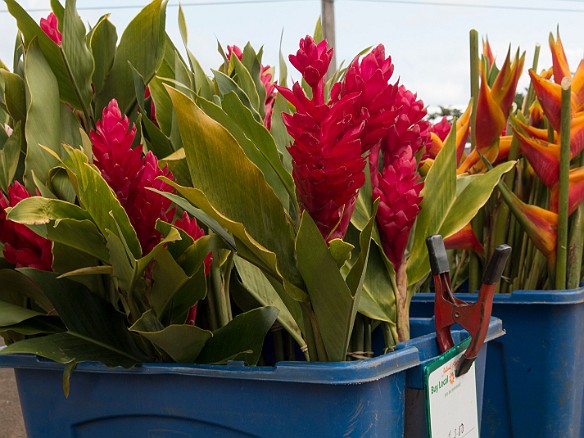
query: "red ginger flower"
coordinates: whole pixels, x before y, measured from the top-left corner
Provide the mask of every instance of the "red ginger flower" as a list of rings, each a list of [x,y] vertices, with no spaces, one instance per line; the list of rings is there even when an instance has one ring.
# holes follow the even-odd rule
[[[378,143],[388,133],[396,118],[395,106],[398,93],[398,87],[388,83],[392,75],[394,67],[390,56],[386,57],[384,46],[380,44],[360,61],[356,58],[349,67],[343,81],[334,85],[331,91],[331,96],[333,101],[349,95],[355,94],[359,96],[356,101],[354,113],[360,115],[366,122],[363,134],[361,138],[363,153],[368,151]]]
[[[157,159],[150,151],[143,157],[142,146],[131,147],[135,137],[136,130],[135,126],[130,127],[129,119],[121,114],[117,103],[114,98],[103,111],[102,119],[97,122],[95,131],[91,131],[90,137],[93,144],[94,162],[100,171],[103,177],[116,194],[118,199],[127,212],[131,222],[136,231],[145,255],[161,240],[161,235],[155,228],[156,220],[160,219],[171,223],[175,212],[170,209],[171,201],[164,197],[149,190],[151,188],[170,192],[172,188],[156,177],[163,176],[173,178],[167,167],[160,170]]]
[[[423,187],[417,172],[417,164],[410,145],[406,145],[394,155],[384,155],[384,167],[379,179],[379,184],[373,187],[373,199],[380,198],[377,216],[377,222],[380,230],[383,248],[385,253],[397,272],[404,261],[404,256],[411,229],[420,209],[419,205],[421,201],[420,193]],[[373,158],[372,168],[377,159]],[[376,154],[372,153],[372,157]]]
[[[39,236],[25,226],[6,219],[6,208],[15,206],[21,200],[31,197],[26,188],[16,181],[8,189],[8,199],[3,194],[0,198],[0,240],[4,245],[4,257],[9,263],[13,264],[18,268],[29,267],[45,271],[52,271],[52,246],[50,241],[44,238]]]
[[[242,60],[243,54],[242,50],[237,46],[235,45],[228,45],[227,48],[228,51],[226,55],[227,56],[227,60],[230,60],[232,55],[235,54],[236,57],[240,60]]]
[[[56,44],[60,46],[62,41],[62,35],[58,28],[58,20],[55,14],[51,12],[46,19],[41,18],[40,23],[40,27]]]
[[[430,132],[434,134],[443,142],[445,140],[451,129],[451,123],[448,121],[446,116],[442,116],[444,117],[438,122],[434,124],[430,127]]]
[[[300,41],[300,49],[295,56],[291,55],[290,60],[302,73],[305,79],[313,87],[313,98],[308,100],[299,84],[295,83],[292,90],[282,87],[277,87],[280,93],[296,107],[295,115],[283,114],[283,119],[289,133],[295,141],[288,149],[292,157],[293,172],[300,208],[309,212],[326,241],[344,237],[352,214],[359,189],[365,182],[364,170],[366,163],[361,154],[361,136],[364,124],[359,116],[354,113],[357,94],[347,95],[325,105],[324,100],[324,77],[332,56],[332,50],[326,50],[326,41],[317,46],[309,36]]]

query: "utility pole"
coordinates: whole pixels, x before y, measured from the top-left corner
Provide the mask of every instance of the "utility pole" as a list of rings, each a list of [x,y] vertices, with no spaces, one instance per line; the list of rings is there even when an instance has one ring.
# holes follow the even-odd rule
[[[322,23],[323,37],[328,41],[329,47],[334,47],[333,57],[330,64],[328,72],[329,78],[336,70],[336,52],[335,29],[334,0],[321,0],[322,19]]]

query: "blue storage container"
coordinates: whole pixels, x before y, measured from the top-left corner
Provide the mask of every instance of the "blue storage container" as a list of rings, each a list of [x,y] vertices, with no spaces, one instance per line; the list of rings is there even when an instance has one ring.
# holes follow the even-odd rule
[[[91,438],[115,437],[144,438],[229,437],[257,436],[268,437],[320,437],[365,436],[401,437],[404,433],[404,417],[415,415],[415,421],[424,421],[423,406],[415,403],[405,407],[406,379],[416,392],[420,372],[407,373],[424,361],[438,355],[433,326],[430,320],[412,320],[412,333],[421,337],[400,345],[393,353],[362,361],[334,363],[281,362],[272,367],[247,367],[240,363],[225,365],[197,365],[145,364],[131,369],[111,368],[92,363],[83,363],[72,373],[70,398],[65,399],[62,389],[62,365],[30,355],[0,355],[0,367],[14,367],[28,437]],[[502,334],[500,321],[493,321],[490,335]],[[461,331],[454,334],[456,340],[462,340],[465,335]]]
[[[481,433],[481,437],[584,437],[584,287],[575,290],[555,291],[516,291],[511,294],[499,294],[494,297],[493,315],[502,319],[507,335],[489,343]],[[417,294],[412,301],[411,312],[414,317],[433,315],[434,294]],[[471,301],[477,297],[473,294],[456,294],[462,300]]]

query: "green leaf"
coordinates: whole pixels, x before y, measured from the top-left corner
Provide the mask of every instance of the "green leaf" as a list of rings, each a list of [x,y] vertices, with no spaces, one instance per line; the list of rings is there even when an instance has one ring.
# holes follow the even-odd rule
[[[58,317],[52,316],[39,315],[35,317],[29,318],[19,323],[12,325],[2,326],[0,330],[14,332],[25,335],[32,335],[56,333],[60,333],[66,331],[66,329]]]
[[[0,298],[8,302],[10,297],[14,298],[19,297],[24,297],[29,299],[47,313],[53,312],[53,306],[44,293],[40,286],[38,279],[40,275],[38,270],[33,268],[19,268],[18,270],[8,269],[0,270],[0,281],[2,285],[0,289]],[[12,300],[13,303],[20,304],[22,300]]]
[[[31,318],[44,315],[43,314],[23,307],[0,300],[0,327],[3,331],[3,327],[18,324]]]
[[[61,110],[60,115],[61,119],[60,134],[60,142],[78,148],[82,145],[82,139],[81,130],[83,130],[82,126],[78,118],[76,117],[75,112],[71,107],[65,104],[61,103]]]
[[[298,268],[305,282],[318,324],[327,355],[327,360],[333,362],[345,361],[348,346],[348,341],[354,322],[354,315],[357,305],[356,298],[339,271],[337,265],[316,225],[308,213],[304,212],[302,218],[296,242]]]
[[[51,4],[51,8],[56,16],[58,20],[59,24],[59,29],[61,30],[62,29],[62,25],[64,18],[65,10],[59,0],[52,0],[50,2]]]
[[[247,69],[236,56],[231,56],[230,62],[234,68],[235,74],[234,80],[249,99],[250,103],[257,113],[261,114],[263,110],[263,100],[261,103],[257,91],[255,83],[252,78],[250,73]],[[261,104],[261,110],[259,109]]]
[[[127,328],[127,318],[115,310],[110,303],[101,299],[78,283],[63,279],[57,279],[54,273],[37,271],[37,279],[41,279],[44,292],[49,299],[68,330],[64,333],[30,340],[35,342],[22,341],[12,345],[12,352],[34,353],[62,363],[74,361],[99,360],[109,366],[130,366],[147,360],[146,356],[140,351]]]
[[[128,114],[135,103],[135,96],[132,84],[132,76],[130,63],[148,83],[155,74],[162,61],[164,52],[166,3],[161,0],[154,0],[143,9],[129,24],[122,34],[119,45],[117,49],[113,66],[101,92],[98,94],[96,107],[99,111],[113,98],[117,99],[119,106],[123,113]]]
[[[87,157],[83,152],[67,147],[66,150],[70,158],[65,164],[67,168],[74,177],[80,204],[89,214],[101,233],[106,236],[112,233],[123,239],[128,246],[134,258],[138,259],[141,255],[141,247],[135,231],[131,224],[126,212],[111,189],[95,168],[88,164]]]
[[[76,205],[68,202],[55,199],[51,199],[35,196],[21,200],[15,207],[10,208],[7,218],[12,221],[29,225],[47,224],[52,221],[56,220],[65,219],[88,220],[91,218],[87,211]]]
[[[58,84],[53,90],[60,94],[61,99],[71,104],[78,109],[82,109],[82,105],[74,85],[61,48],[50,39],[31,16],[14,0],[5,0],[9,11],[17,20],[18,27],[24,37],[24,42],[29,51],[32,42],[36,37],[37,43],[49,66]],[[85,34],[82,39],[85,40]]]
[[[147,360],[144,356],[135,357],[118,349],[114,348],[107,344],[98,342],[92,339],[86,339],[76,333],[66,332],[28,339],[23,340],[12,344],[0,351],[0,354],[12,354],[16,353],[31,354],[37,355],[64,364],[68,364],[72,362],[90,362],[99,361],[110,367],[121,366],[128,368]]]
[[[219,71],[212,69],[217,87],[219,91],[221,97],[222,97],[229,93],[234,92],[239,98],[246,107],[251,110],[255,120],[259,122],[261,118],[259,114],[250,101],[249,97],[247,95],[239,86],[235,81],[225,74]]]
[[[109,14],[100,18],[100,19],[93,29],[89,43],[95,63],[95,68],[93,74],[93,82],[95,89],[95,93],[100,93],[107,78],[113,66],[116,51],[117,35],[116,28],[109,20]]]
[[[52,194],[53,192],[57,198],[61,199],[73,204],[76,200],[76,193],[65,168],[61,167],[54,167],[49,173],[48,187],[49,186]],[[38,180],[35,179],[35,184],[38,184]]]
[[[321,19],[320,16],[317,20],[314,31],[313,36],[314,41],[318,44],[319,43],[323,40],[323,32]]]
[[[278,312],[276,308],[267,306],[261,308],[255,309],[237,316],[225,326],[213,332],[213,336],[207,343],[196,360],[201,363],[224,363],[228,360],[243,360],[249,365],[256,365],[260,356],[265,336],[276,320]]]
[[[263,47],[257,55],[249,42],[248,41],[243,50],[242,63],[249,72],[254,83],[255,89],[259,98],[259,106],[258,111],[263,119],[265,116],[265,110],[264,105],[266,98],[266,89],[261,79],[261,70],[262,68],[261,59]]]
[[[26,97],[24,80],[18,75],[0,68],[0,72],[5,83],[3,98],[10,116],[17,122],[24,122],[26,119]]]
[[[177,114],[178,121],[193,184],[198,189],[188,189],[189,196],[185,196],[185,189],[174,186],[192,203],[203,210],[236,236],[257,256],[265,257],[266,249],[276,254],[278,267],[284,277],[298,285],[302,284],[295,266],[294,254],[293,231],[285,211],[280,202],[260,171],[246,156],[237,142],[224,127],[206,115],[185,95],[171,88],[167,87]]]
[[[130,329],[130,330],[143,336],[171,357],[174,362],[181,363],[192,363],[194,362],[208,340],[213,336],[212,332],[190,325],[172,325],[165,327],[157,320],[153,313],[149,309]]]
[[[237,272],[241,279],[242,287],[262,306],[271,306],[278,309],[278,321],[296,341],[301,346],[305,345],[301,330],[303,324],[303,320],[300,305],[290,297],[281,285],[277,283],[273,284],[267,279],[264,273],[255,266],[239,257],[235,257],[235,264],[237,268]]]
[[[470,177],[456,177],[455,137],[456,133],[452,130],[426,177],[424,188],[421,193],[423,199],[420,205],[421,211],[417,218],[414,231],[413,246],[408,260],[407,273],[409,286],[415,285],[424,279],[430,271],[429,259],[425,245],[425,240],[428,236],[439,233],[446,237],[453,234],[463,228],[475,216],[478,211],[488,200],[494,188],[502,176],[513,168],[515,162],[507,162],[484,174]]]
[[[329,250],[337,265],[340,269],[351,256],[351,252],[355,247],[351,244],[342,240],[337,238],[330,241],[329,244]]]
[[[67,67],[73,87],[77,95],[82,108],[86,115],[90,116],[90,109],[93,96],[93,91],[91,86],[94,68],[94,62],[92,54],[87,45],[86,38],[86,29],[76,9],[76,0],[67,0],[66,2],[62,27],[62,42],[61,47],[65,63]]]
[[[271,133],[276,143],[278,151],[279,151],[284,168],[291,174],[292,170],[292,158],[287,149],[292,144],[292,139],[287,130],[282,118],[282,113],[290,113],[291,111],[289,104],[283,96],[279,92],[276,96],[272,116]]]
[[[184,186],[188,186],[192,185],[190,174],[186,160],[186,158],[183,147],[174,152],[158,160],[161,165],[168,165],[170,170],[172,173],[175,181],[180,184]]]
[[[256,121],[248,108],[244,106],[237,96],[232,92],[225,96],[221,107],[201,98],[196,100],[205,113],[218,122],[230,132],[244,151],[246,155],[263,173],[268,183],[273,189],[284,207],[288,207],[290,197],[295,200],[296,196],[292,177],[281,163],[274,140],[264,126]]]
[[[212,100],[214,93],[214,87],[212,82],[209,78],[205,73],[202,67],[198,61],[192,53],[187,48],[187,53],[189,61],[194,78],[194,89],[197,94],[202,97],[208,100]]]
[[[21,150],[21,132],[20,121],[16,125],[12,134],[6,141],[3,147],[0,151],[0,189],[5,193],[7,193],[8,186],[12,184],[18,168]]]
[[[58,163],[58,159],[47,153],[42,146],[46,147],[53,151],[59,156],[61,155],[60,134],[60,114],[59,85],[36,41],[34,41],[29,45],[25,58],[25,70],[27,90],[27,115],[25,129],[25,134],[27,145],[27,154],[25,162],[25,181],[28,191],[34,193],[34,183],[32,179],[32,171],[45,184],[50,170]]]
[[[185,47],[187,47],[188,43],[188,32],[185,18],[181,3],[180,5],[179,3],[178,20],[178,24],[181,37],[182,40]]]

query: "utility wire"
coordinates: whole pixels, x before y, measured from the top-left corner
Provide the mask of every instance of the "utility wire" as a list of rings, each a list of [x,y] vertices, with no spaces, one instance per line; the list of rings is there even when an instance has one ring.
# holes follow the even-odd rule
[[[528,6],[501,5],[491,4],[460,3],[439,1],[408,0],[336,0],[340,2],[362,2],[399,4],[417,6],[430,6],[453,7],[483,9],[515,10],[545,12],[584,13],[584,9]],[[213,6],[232,5],[255,4],[283,3],[300,2],[315,2],[318,0],[225,0],[223,1],[213,1],[189,2],[181,4],[183,8],[202,6]],[[80,6],[76,8],[80,11],[138,9],[143,8],[143,5],[112,5],[107,7],[101,6]],[[41,13],[50,12],[51,8],[32,8],[26,10],[30,13]],[[554,0],[554,3],[565,2],[576,3],[584,5],[584,0]],[[168,4],[167,8],[176,8],[180,4]],[[5,9],[1,9],[0,14],[9,12]]]
[[[347,0],[354,2],[363,2],[401,4],[416,6],[420,5],[429,6],[439,6],[454,7],[469,8],[492,9],[517,10],[547,12],[559,12],[584,13],[584,9],[558,8],[545,7],[525,6],[502,5],[488,4],[441,2],[410,0]]]

